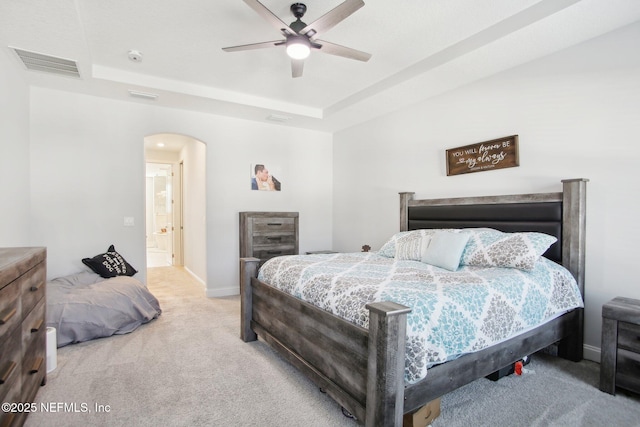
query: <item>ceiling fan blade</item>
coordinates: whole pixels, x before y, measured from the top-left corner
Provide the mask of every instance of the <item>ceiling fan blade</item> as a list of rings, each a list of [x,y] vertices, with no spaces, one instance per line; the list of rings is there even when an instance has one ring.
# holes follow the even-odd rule
[[[319,50],[325,53],[335,55],[352,59],[366,62],[371,58],[371,54],[354,49],[332,43],[321,40],[316,40],[321,46]]]
[[[231,52],[249,50],[265,48],[276,47],[284,44],[286,40],[276,40],[273,41],[257,43],[242,45],[235,46],[222,48],[223,51],[227,52]]]
[[[294,78],[301,77],[303,73],[303,70],[304,60],[299,60],[293,59],[291,60],[292,70],[292,77]]]
[[[285,33],[285,35],[292,34],[296,34],[296,32],[294,31],[286,24],[261,3],[257,0],[242,0],[263,18],[278,30]]]
[[[365,5],[364,0],[347,0],[342,3],[315,21],[300,30],[299,34],[304,34],[311,38],[332,28],[346,18]]]

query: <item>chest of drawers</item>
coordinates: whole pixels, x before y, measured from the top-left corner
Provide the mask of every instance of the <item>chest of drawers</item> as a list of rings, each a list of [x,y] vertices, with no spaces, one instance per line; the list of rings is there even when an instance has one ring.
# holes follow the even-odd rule
[[[640,300],[617,297],[603,306],[602,313],[603,321],[602,330],[600,378],[600,390],[614,395],[617,386],[640,394]]]
[[[0,344],[0,402],[15,403],[33,402],[39,386],[46,382],[46,329],[45,316],[46,248],[0,248]],[[0,416],[0,426],[19,426],[23,424],[28,413],[1,411]]]
[[[299,212],[240,212],[240,257],[253,257],[261,259],[260,264],[275,256],[298,254],[299,250],[298,226]]]

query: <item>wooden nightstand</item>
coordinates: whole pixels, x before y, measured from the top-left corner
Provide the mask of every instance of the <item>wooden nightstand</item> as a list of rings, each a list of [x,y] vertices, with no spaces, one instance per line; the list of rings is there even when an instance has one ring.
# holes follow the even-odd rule
[[[602,331],[600,377],[600,390],[615,395],[616,386],[640,394],[640,300],[617,297],[604,305],[602,309],[603,320]]]

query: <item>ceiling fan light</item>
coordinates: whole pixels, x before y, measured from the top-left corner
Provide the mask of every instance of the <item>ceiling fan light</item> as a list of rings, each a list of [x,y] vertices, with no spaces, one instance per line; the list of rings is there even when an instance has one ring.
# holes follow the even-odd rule
[[[286,52],[290,58],[300,60],[308,57],[310,53],[310,43],[306,37],[297,37],[293,38],[290,38],[287,42]]]

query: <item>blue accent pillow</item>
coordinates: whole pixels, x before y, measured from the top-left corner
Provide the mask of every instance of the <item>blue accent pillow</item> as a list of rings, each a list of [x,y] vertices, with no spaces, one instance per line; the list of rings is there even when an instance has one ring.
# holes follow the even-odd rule
[[[462,254],[471,235],[463,232],[456,233],[443,231],[438,231],[432,236],[428,246],[422,255],[422,262],[442,268],[451,271],[456,271],[460,264]]]

